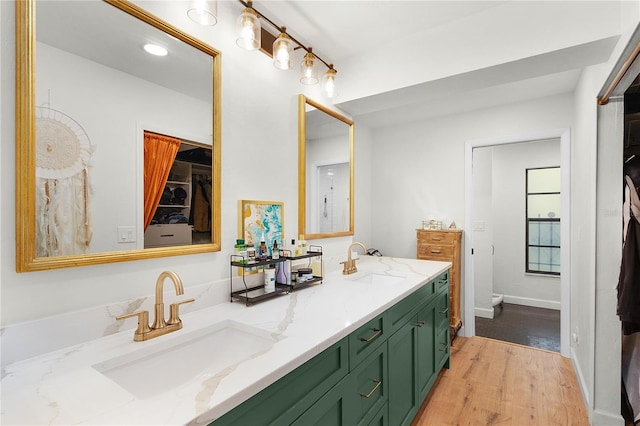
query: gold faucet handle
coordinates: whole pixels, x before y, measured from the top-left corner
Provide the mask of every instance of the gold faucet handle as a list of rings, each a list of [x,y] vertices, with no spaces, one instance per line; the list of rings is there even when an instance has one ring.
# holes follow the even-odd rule
[[[128,318],[138,316],[138,326],[134,333],[134,340],[136,336],[141,335],[150,331],[151,329],[149,326],[149,311],[138,311],[136,312],[130,313],[122,315],[116,317],[116,320],[120,320]]]
[[[168,321],[167,322],[168,325],[178,324],[181,323],[181,319],[179,317],[179,306],[183,304],[194,302],[195,300],[194,298],[190,298],[182,301],[170,304],[170,316]]]

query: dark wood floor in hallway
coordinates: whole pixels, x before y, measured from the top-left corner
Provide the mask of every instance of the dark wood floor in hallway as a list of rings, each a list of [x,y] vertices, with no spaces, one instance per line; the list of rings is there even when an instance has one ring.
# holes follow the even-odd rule
[[[454,340],[451,350],[451,369],[441,373],[439,381],[413,421],[412,426],[441,425],[545,425],[589,425],[588,416],[571,362],[557,353],[480,337],[467,338],[459,337]]]

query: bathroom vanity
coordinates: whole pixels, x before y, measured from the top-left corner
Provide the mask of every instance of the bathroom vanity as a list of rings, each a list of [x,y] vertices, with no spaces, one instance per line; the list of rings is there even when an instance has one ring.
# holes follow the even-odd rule
[[[311,419],[329,424],[409,424],[434,383],[439,371],[449,363],[449,262],[364,256],[359,259],[358,272],[347,277],[336,271],[326,275],[322,284],[248,307],[240,303],[223,303],[181,314],[184,329],[144,342],[133,342],[134,319],[130,328],[101,338],[15,362],[4,367],[2,380],[3,404],[0,421],[4,424],[293,424],[307,425]],[[187,285],[184,297],[190,296]]]

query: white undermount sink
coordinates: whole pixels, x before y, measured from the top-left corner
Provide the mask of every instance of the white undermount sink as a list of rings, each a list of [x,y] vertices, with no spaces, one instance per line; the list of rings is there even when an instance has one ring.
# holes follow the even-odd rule
[[[156,338],[161,339],[177,334],[174,339],[167,339],[163,342],[151,340],[138,343],[140,350],[93,365],[95,369],[138,398],[144,399],[174,389],[205,372],[203,379],[221,373],[239,363],[268,351],[276,341],[282,339],[266,331],[233,321],[227,320],[208,327],[190,332],[184,329]]]
[[[407,276],[400,273],[378,272],[371,272],[359,277],[353,279],[354,282],[367,284],[378,285],[387,285],[399,283],[407,278]]]

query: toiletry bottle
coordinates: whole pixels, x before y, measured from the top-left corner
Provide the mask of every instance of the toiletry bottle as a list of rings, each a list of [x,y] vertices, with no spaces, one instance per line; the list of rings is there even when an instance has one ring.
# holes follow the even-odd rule
[[[305,239],[304,241],[304,236],[302,235],[300,235],[298,240],[298,244],[300,248],[300,254],[302,255],[306,255],[307,253],[307,244]]]
[[[271,255],[272,259],[279,259],[280,255],[279,257],[280,251],[277,242],[277,240],[274,240],[274,243],[272,249],[272,253]]]
[[[291,239],[291,245],[290,249],[291,251],[291,255],[295,257],[300,255],[298,247],[296,244],[296,240],[295,239]]]
[[[258,249],[258,257],[262,260],[266,259],[268,254],[267,247],[264,240],[263,241],[262,240]]]
[[[275,268],[273,267],[268,267],[264,269],[264,276],[265,292],[269,293],[275,291],[275,284],[276,280],[275,275]]]

